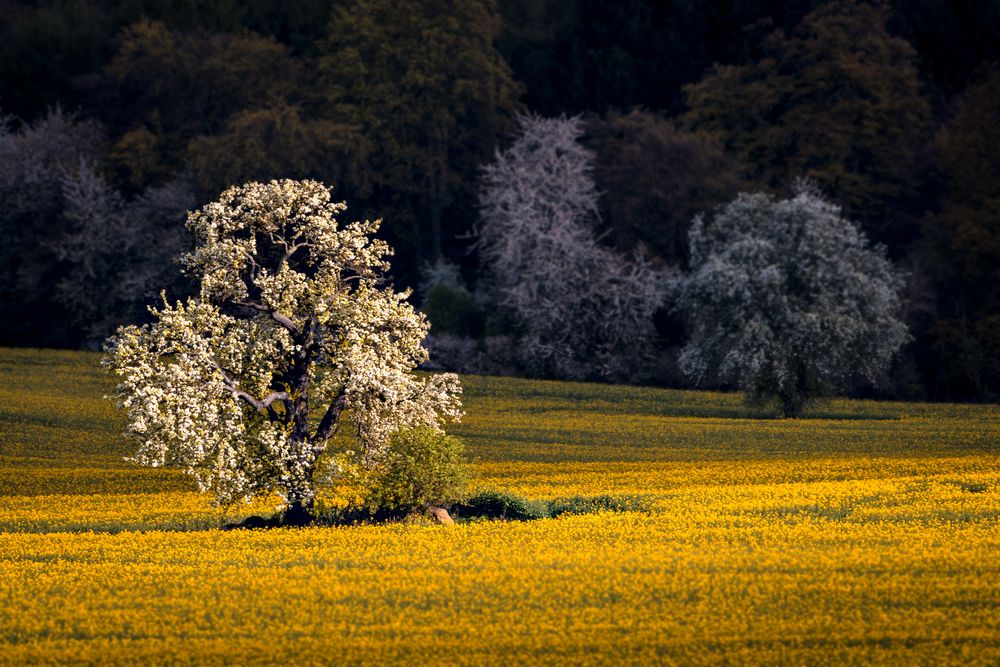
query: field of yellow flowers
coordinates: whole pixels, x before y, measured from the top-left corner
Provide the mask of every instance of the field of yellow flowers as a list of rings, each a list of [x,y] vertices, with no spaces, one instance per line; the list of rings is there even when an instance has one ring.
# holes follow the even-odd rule
[[[545,499],[576,495],[623,494],[643,496],[650,511],[569,516],[523,523],[484,522],[452,526],[402,525],[223,532],[222,523],[273,507],[273,501],[219,510],[175,471],[135,468],[125,463],[120,419],[101,397],[109,388],[93,354],[0,350],[0,664],[652,664],[1000,664],[1000,407],[837,401],[822,404],[798,421],[772,420],[743,408],[737,395],[475,377],[465,377],[467,418],[454,430],[469,446],[480,486]]]

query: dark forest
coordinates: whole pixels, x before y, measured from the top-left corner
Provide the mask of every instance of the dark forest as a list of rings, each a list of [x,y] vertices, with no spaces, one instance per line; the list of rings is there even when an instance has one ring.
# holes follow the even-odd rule
[[[474,245],[483,169],[515,136],[518,115],[580,116],[600,199],[600,244],[665,269],[684,270],[688,264],[688,233],[697,214],[716,210],[743,191],[787,196],[803,179],[856,222],[906,276],[902,315],[911,334],[884,382],[861,393],[890,398],[993,401],[1000,391],[1000,1],[862,2],[568,0],[274,1],[157,0],[34,2],[0,2],[0,345],[95,349],[121,323],[139,320],[165,284],[173,296],[190,289],[172,258],[187,248],[184,213],[214,199],[229,185],[274,178],[313,178],[334,186],[352,218],[379,217],[395,253],[392,276],[397,286],[418,288],[415,297],[437,332],[483,343],[515,325],[476,300],[483,272]],[[676,387],[687,381],[676,369],[676,354],[686,337],[685,323],[666,306],[655,315],[657,364],[643,381]]]

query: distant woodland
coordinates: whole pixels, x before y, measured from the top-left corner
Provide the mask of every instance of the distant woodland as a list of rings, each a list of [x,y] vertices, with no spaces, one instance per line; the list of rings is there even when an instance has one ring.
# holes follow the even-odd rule
[[[477,287],[485,278],[475,244],[485,167],[515,139],[520,115],[580,117],[598,194],[599,244],[663,270],[686,269],[692,220],[750,191],[785,197],[804,180],[860,226],[906,276],[903,315],[911,336],[876,395],[937,400],[997,400],[1000,392],[1000,3],[995,0],[828,1],[476,0],[100,0],[0,2],[0,345],[96,348],[121,323],[140,320],[165,284],[173,296],[190,289],[172,258],[188,247],[184,213],[214,199],[228,185],[274,178],[312,178],[333,185],[350,218],[383,218],[383,233],[396,250],[391,278],[400,287],[412,286],[435,332],[482,341],[512,325],[477,303]],[[670,386],[685,382],[674,363],[686,327],[668,307],[654,315],[658,364],[649,381]]]

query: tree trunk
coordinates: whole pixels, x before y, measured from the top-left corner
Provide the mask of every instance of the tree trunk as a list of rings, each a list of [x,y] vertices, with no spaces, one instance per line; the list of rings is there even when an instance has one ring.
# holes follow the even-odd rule
[[[440,190],[442,186],[439,182],[439,176],[433,168],[431,170],[431,181],[428,206],[429,212],[431,236],[430,241],[430,257],[431,261],[437,261],[442,255],[442,228],[443,206],[443,196]]]
[[[304,526],[310,524],[314,520],[312,499],[308,500],[299,499],[291,502],[282,517],[282,524],[289,526]]]
[[[294,487],[288,489],[288,507],[282,518],[284,525],[299,526],[306,525],[314,521],[313,510],[312,475],[316,457],[311,446],[308,420],[309,416],[309,372],[312,361],[312,354],[315,331],[315,321],[311,320],[305,324],[301,343],[302,349],[295,360],[289,378],[293,391],[294,399],[291,406],[291,421],[292,425],[291,444],[294,452],[307,457],[305,478],[294,483]]]
[[[779,395],[782,402],[783,412],[785,418],[798,418],[801,414],[803,406],[800,397],[799,397],[793,393],[786,393],[784,392]]]
[[[802,413],[806,403],[813,395],[813,389],[808,370],[803,362],[796,363],[794,385],[779,392],[779,397],[782,402],[783,410],[785,418],[798,418]]]

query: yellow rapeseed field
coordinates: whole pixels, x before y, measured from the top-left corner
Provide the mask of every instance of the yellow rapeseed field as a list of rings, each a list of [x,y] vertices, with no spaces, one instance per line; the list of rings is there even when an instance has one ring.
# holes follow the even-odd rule
[[[796,421],[770,420],[743,407],[737,395],[475,377],[465,377],[467,419],[453,430],[469,445],[479,485],[539,499],[606,494],[640,495],[648,502],[649,512],[588,514],[522,523],[483,522],[445,527],[420,524],[224,532],[216,528],[238,517],[270,510],[273,499],[251,507],[215,508],[176,471],[139,469],[125,463],[120,419],[101,397],[109,388],[93,354],[0,350],[0,664],[764,664],[1000,664],[1000,407],[829,401]]]

